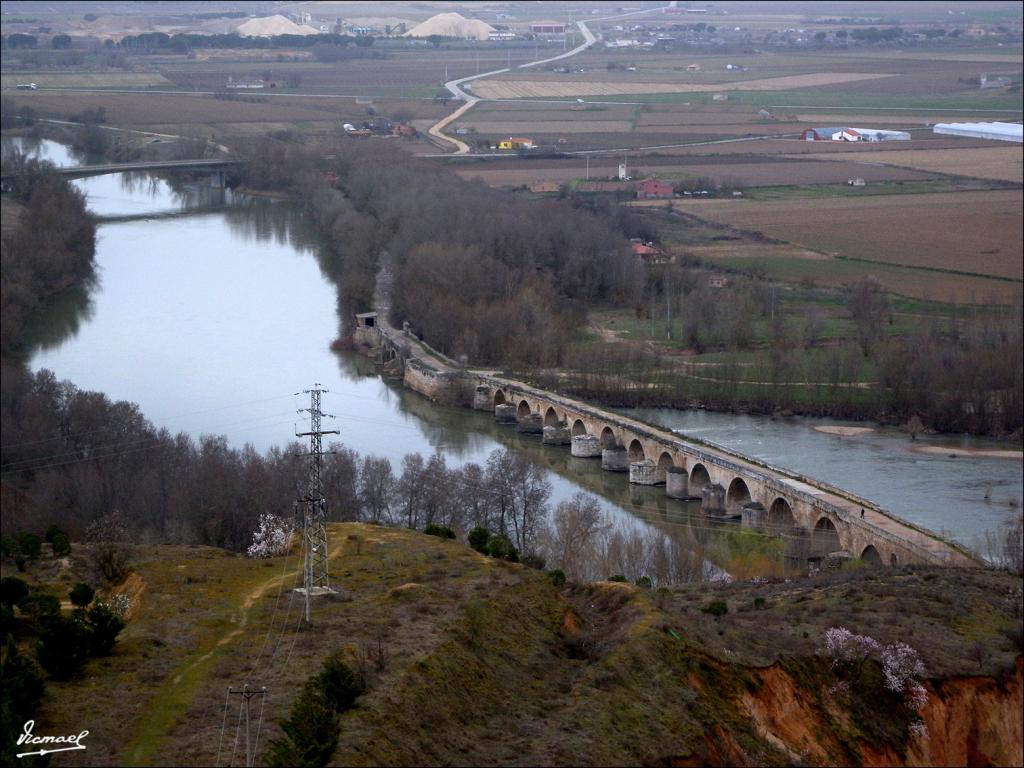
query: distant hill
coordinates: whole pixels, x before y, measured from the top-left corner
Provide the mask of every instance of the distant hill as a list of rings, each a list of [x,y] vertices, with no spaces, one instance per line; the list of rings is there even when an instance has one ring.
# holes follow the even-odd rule
[[[298,555],[257,562],[206,547],[138,547],[127,590],[133,597],[132,619],[109,658],[90,661],[81,680],[48,684],[36,731],[57,734],[89,728],[88,751],[62,755],[60,765],[155,764],[226,764],[238,722],[238,700],[224,712],[227,685],[269,687],[256,764],[265,764],[267,740],[277,737],[300,686],[338,648],[366,678],[368,690],[344,717],[333,765],[530,765],[1021,764],[1020,580],[994,572],[913,568],[843,571],[806,579],[768,583],[696,584],[667,591],[611,582],[556,586],[546,572],[482,556],[459,542],[367,524],[331,524],[331,576],[339,596],[315,599],[311,629],[301,624],[301,598],[290,590],[298,577]],[[902,639],[922,652],[930,701],[921,711],[929,736],[924,740],[907,734],[908,710],[892,698],[864,694],[857,679],[841,681],[822,652],[825,629],[838,624],[888,644]],[[89,546],[76,544],[70,560],[43,559],[29,566],[28,579],[59,595],[88,574]],[[878,669],[869,663],[865,685],[878,685]]]

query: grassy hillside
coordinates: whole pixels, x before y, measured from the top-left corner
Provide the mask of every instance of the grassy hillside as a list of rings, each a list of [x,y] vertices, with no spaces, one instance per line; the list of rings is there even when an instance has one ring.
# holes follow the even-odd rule
[[[831,764],[963,761],[980,756],[997,764],[1021,763],[1020,581],[990,572],[919,569],[843,572],[804,580],[647,590],[620,583],[555,586],[544,572],[483,557],[458,542],[362,524],[331,525],[331,573],[339,595],[315,600],[312,628],[300,626],[301,600],[290,588],[298,577],[296,556],[256,562],[207,548],[140,547],[126,588],[134,597],[133,615],[110,658],[89,661],[80,680],[49,684],[36,731],[57,734],[89,728],[88,751],[55,756],[54,764],[206,764],[243,762],[236,696],[225,714],[226,686],[268,686],[260,731],[259,765],[301,685],[332,651],[342,649],[369,684],[355,709],[345,714],[334,764]],[[887,643],[900,639],[919,649],[928,668],[930,700],[922,712],[931,736],[923,741],[907,736],[907,714],[889,702],[835,693],[837,680],[821,652],[824,629],[837,624]],[[58,595],[86,575],[88,547],[77,545],[71,559],[31,564],[29,578]],[[728,612],[716,617],[701,610],[719,600]]]

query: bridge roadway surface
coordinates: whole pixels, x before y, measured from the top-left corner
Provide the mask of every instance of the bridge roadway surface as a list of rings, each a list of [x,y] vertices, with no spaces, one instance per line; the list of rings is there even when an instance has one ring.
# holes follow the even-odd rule
[[[237,164],[241,161],[232,159],[221,158],[211,159],[145,161],[121,163],[115,163],[81,166],[59,167],[54,169],[56,173],[68,178],[76,178],[122,172],[185,169],[215,169]]]
[[[604,445],[643,452],[630,457],[631,462],[638,458],[655,462],[664,481],[666,456],[691,479],[689,492],[699,494],[705,482],[716,483],[726,488],[740,487],[749,494],[748,500],[759,502],[766,508],[769,529],[776,510],[789,516],[789,524],[809,535],[820,529],[823,517],[832,524],[841,548],[862,559],[870,546],[881,563],[892,565],[913,562],[976,567],[978,560],[962,548],[917,525],[901,519],[869,501],[809,477],[767,464],[719,446],[702,442],[578,400],[553,393],[485,371],[462,369],[458,364],[412,336],[389,326],[384,313],[378,315],[378,344],[388,343],[406,363],[405,385],[434,398],[438,395],[429,385],[423,387],[423,369],[437,374],[438,379],[450,382],[467,376],[480,393],[485,387],[490,401],[485,408],[492,411],[495,403],[518,405],[521,415],[538,414],[549,424],[560,423],[574,433],[613,438]],[[416,360],[410,377],[409,360]]]

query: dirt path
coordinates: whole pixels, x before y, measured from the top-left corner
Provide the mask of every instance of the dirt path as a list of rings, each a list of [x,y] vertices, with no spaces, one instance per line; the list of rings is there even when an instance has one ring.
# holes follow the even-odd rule
[[[235,608],[230,610],[229,619],[233,628],[220,634],[213,633],[197,640],[198,649],[182,661],[165,679],[158,692],[146,705],[146,712],[137,719],[138,725],[121,758],[126,765],[149,765],[175,724],[193,707],[195,699],[214,667],[214,663],[227,648],[243,637],[249,625],[256,603],[273,588],[280,589],[301,571],[301,560],[297,560],[295,567],[280,571],[241,594]],[[340,556],[344,540],[336,536],[329,549],[329,561],[335,561]]]

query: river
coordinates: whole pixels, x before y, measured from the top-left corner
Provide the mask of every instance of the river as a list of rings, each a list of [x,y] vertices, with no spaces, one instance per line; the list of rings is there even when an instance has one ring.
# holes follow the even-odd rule
[[[450,465],[484,461],[490,452],[503,445],[527,452],[545,466],[557,502],[582,489],[601,495],[609,512],[622,520],[646,520],[695,528],[706,527],[695,504],[666,500],[662,490],[628,485],[623,475],[600,472],[597,461],[572,459],[567,449],[541,446],[539,438],[519,435],[482,413],[436,405],[381,378],[368,360],[353,354],[331,352],[345,309],[338,306],[337,290],[317,263],[318,238],[293,203],[237,195],[199,183],[173,185],[151,174],[116,174],[75,181],[96,215],[109,218],[98,226],[97,282],[71,322],[66,317],[41,338],[30,367],[47,368],[81,388],[105,392],[111,399],[136,401],[151,422],[174,432],[225,434],[233,445],[252,444],[258,451],[288,442],[304,427],[297,410],[309,404],[301,391],[318,382],[328,389],[322,408],[336,417],[323,425],[341,430],[340,441],[363,454],[387,457],[397,471],[406,453],[443,451]],[[966,544],[1010,517],[1023,496],[1020,461],[911,453],[907,437],[885,430],[843,438],[814,431],[816,421],[645,409],[632,414],[849,489],[920,525],[944,531]],[[46,141],[24,146],[59,164],[74,165],[79,160],[61,145]]]

